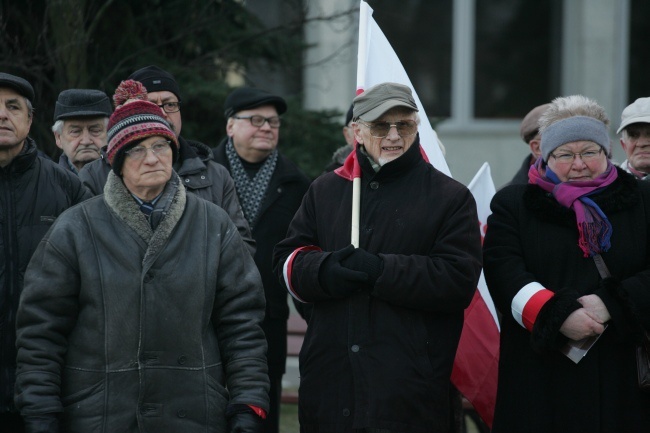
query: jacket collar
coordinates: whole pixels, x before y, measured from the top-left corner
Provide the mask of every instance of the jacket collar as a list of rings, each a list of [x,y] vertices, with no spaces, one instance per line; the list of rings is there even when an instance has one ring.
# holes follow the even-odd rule
[[[17,155],[14,158],[4,169],[5,172],[10,173],[23,173],[32,167],[38,156],[37,148],[34,140],[29,137],[26,137],[21,152]]]
[[[185,188],[179,187],[181,183],[179,176],[173,171],[172,178],[168,183],[168,187],[175,188],[172,192],[173,198],[166,214],[154,232],[149,223],[121,179],[112,171],[112,170],[109,172],[104,192],[104,200],[109,208],[128,226],[136,232],[140,238],[148,244],[147,251],[143,259],[143,264],[154,260],[164,245],[183,214],[186,203],[186,195]]]

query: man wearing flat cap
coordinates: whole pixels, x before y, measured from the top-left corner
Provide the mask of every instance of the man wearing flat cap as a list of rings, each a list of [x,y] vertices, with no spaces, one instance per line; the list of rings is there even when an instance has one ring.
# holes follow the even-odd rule
[[[541,139],[538,122],[541,116],[551,104],[545,103],[532,109],[523,119],[520,126],[520,136],[525,143],[530,147],[530,154],[525,157],[519,169],[508,184],[528,184],[528,173],[531,165],[534,164],[541,154],[540,145]]]
[[[321,176],[313,182],[289,228],[286,239],[276,246],[273,259],[276,270],[294,299],[314,305],[300,357],[299,418],[302,432],[448,432],[450,428],[450,375],[463,323],[464,311],[473,297],[481,270],[481,243],[475,202],[466,187],[437,170],[423,159],[418,134],[418,110],[409,87],[395,83],[382,83],[368,89],[353,100],[353,125],[357,147],[341,168]],[[362,172],[357,249],[351,244],[353,179],[356,170]]]
[[[53,132],[57,146],[63,151],[59,159],[60,165],[76,174],[88,163],[100,158],[102,147],[107,146],[107,124],[112,111],[111,103],[107,95],[102,91],[90,89],[70,89],[60,92],[55,106]]]
[[[227,136],[214,151],[215,159],[228,169],[235,182],[237,193],[257,247],[254,258],[261,275],[266,299],[266,315],[262,325],[268,344],[267,360],[271,385],[270,396],[270,411],[264,425],[265,432],[274,433],[279,431],[279,412],[282,377],[285,371],[287,348],[287,320],[289,316],[287,293],[274,274],[271,263],[273,248],[285,235],[291,219],[298,208],[310,181],[295,165],[278,151],[281,116],[288,108],[283,98],[260,89],[248,87],[234,89],[227,97],[224,105],[227,122],[226,128]]]
[[[16,367],[16,330],[15,320],[27,264],[40,241],[59,214],[90,196],[77,177],[50,160],[39,156],[35,142],[28,136],[33,118],[34,91],[30,83],[23,78],[0,72],[0,192],[0,244],[0,272],[3,276],[0,282],[0,360],[0,431],[22,432],[25,426],[13,402]]]
[[[180,88],[172,74],[154,65],[138,69],[127,78],[141,83],[147,89],[147,99],[160,107],[178,139],[179,145],[179,156],[173,166],[174,171],[179,175],[186,190],[223,208],[234,223],[252,255],[255,247],[248,225],[243,215],[233,182],[227,170],[213,160],[212,150],[206,145],[200,142],[186,139],[180,135],[182,127]],[[91,192],[96,195],[102,194],[111,168],[104,151],[102,158],[89,164],[78,175]]]
[[[616,133],[621,135],[620,143],[628,158],[621,164],[621,168],[632,174],[639,179],[648,180],[650,172],[650,96],[637,99],[623,110],[621,117],[621,124]]]

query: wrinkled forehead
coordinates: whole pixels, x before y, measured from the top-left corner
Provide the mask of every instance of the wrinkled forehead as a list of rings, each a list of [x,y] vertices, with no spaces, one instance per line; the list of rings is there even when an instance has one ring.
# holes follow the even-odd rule
[[[265,117],[274,117],[278,116],[277,109],[272,105],[263,105],[256,107],[242,110],[235,113],[236,116],[250,116],[259,115]]]
[[[591,150],[597,151],[600,147],[600,145],[592,141],[582,140],[584,141],[577,141],[566,143],[562,145],[557,147],[553,153],[556,154],[570,152],[576,153]]]
[[[394,107],[383,113],[380,117],[376,119],[373,123],[383,121],[408,120],[415,120],[417,115],[416,111],[409,109],[405,107]]]

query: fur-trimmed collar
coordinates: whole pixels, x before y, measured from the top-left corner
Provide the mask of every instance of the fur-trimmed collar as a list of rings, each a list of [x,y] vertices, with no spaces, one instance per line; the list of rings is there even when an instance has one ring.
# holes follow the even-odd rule
[[[602,192],[596,195],[590,196],[606,215],[608,216],[635,206],[639,203],[638,186],[637,181],[632,175],[617,167],[618,178]],[[575,226],[576,223],[575,214],[572,210],[561,205],[557,201],[552,195],[536,185],[527,185],[523,197],[523,201],[525,206],[542,220],[564,225],[569,226]]]
[[[131,228],[147,243],[148,247],[143,259],[143,267],[153,261],[163,247],[182,215],[186,205],[186,193],[184,187],[180,187],[180,179],[174,171],[170,183],[175,188],[172,201],[168,211],[154,231],[123,182],[114,172],[110,171],[104,191],[104,199],[108,207],[127,225]]]

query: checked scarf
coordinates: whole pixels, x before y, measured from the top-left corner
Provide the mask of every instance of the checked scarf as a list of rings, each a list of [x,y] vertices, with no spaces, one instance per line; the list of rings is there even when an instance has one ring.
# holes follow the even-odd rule
[[[607,217],[600,208],[589,196],[598,193],[615,181],[618,176],[617,171],[609,161],[605,172],[593,180],[572,182],[561,182],[553,171],[547,166],[543,166],[543,159],[539,158],[529,171],[529,183],[537,185],[551,194],[561,205],[571,209],[575,212],[579,234],[578,244],[586,257],[591,257],[608,250],[611,245],[612,226]]]
[[[253,178],[248,175],[235,149],[231,138],[226,144],[226,155],[231,168],[231,172],[242,208],[244,215],[252,230],[256,221],[260,207],[275,169],[278,157],[277,149],[272,151]]]

